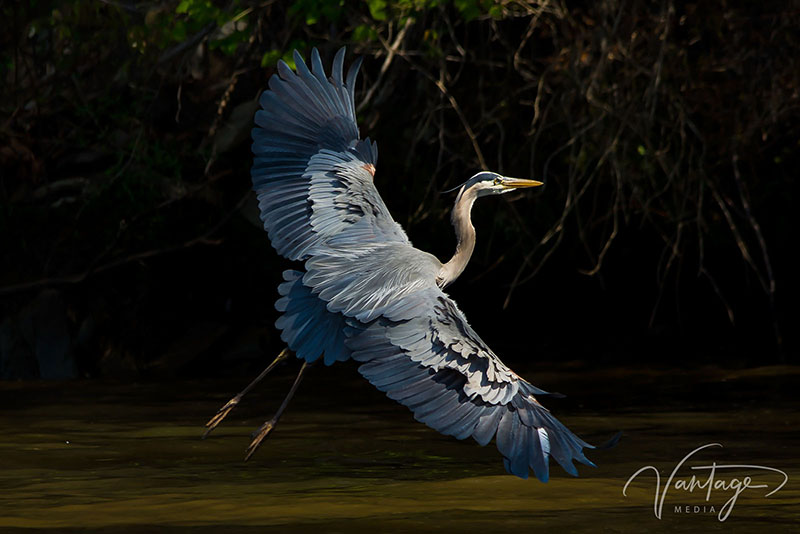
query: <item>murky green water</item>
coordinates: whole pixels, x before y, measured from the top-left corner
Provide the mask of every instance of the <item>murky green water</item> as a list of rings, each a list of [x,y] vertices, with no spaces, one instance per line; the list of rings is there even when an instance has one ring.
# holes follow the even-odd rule
[[[313,368],[279,426],[249,463],[241,462],[250,432],[271,415],[289,387],[296,365],[280,370],[247,398],[209,439],[200,441],[204,422],[247,381],[242,379],[129,384],[92,382],[0,384],[0,532],[358,532],[548,532],[559,528],[566,532],[707,532],[800,531],[800,418],[797,413],[800,368],[765,368],[742,372],[713,369],[669,372],[568,369],[553,372],[535,368],[522,373],[542,387],[570,394],[567,399],[550,401],[547,405],[578,434],[598,444],[619,429],[625,433],[617,448],[589,453],[598,468],[580,467],[581,478],[572,478],[556,466],[549,484],[505,476],[497,449],[446,438],[413,421],[410,414],[359,379],[353,367]],[[766,489],[744,490],[726,522],[719,522],[718,513],[732,491],[715,490],[707,502],[704,490],[668,492],[660,521],[653,515],[654,476],[642,474],[623,497],[624,482],[639,468],[652,464],[666,476],[689,451],[715,441],[725,447],[701,452],[693,464],[756,464],[786,471],[790,481],[777,493],[765,498]],[[725,480],[750,474],[754,481],[777,485],[783,476],[741,467],[716,474]],[[684,467],[676,477],[708,476]],[[689,513],[674,510],[690,504]],[[707,507],[695,514],[694,505]]]

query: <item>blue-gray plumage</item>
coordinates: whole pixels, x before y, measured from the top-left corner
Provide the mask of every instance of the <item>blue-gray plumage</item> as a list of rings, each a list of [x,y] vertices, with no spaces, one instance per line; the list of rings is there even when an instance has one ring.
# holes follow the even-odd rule
[[[476,198],[538,185],[542,182],[510,178],[486,171],[476,174],[459,189],[452,217],[458,240],[455,256],[444,265],[432,255],[413,247],[402,228],[392,218],[373,182],[378,156],[376,143],[360,139],[355,113],[354,92],[360,59],[343,76],[344,48],[336,54],[330,78],[326,74],[316,48],[311,53],[311,70],[295,50],[296,74],[282,60],[260,100],[261,108],[254,117],[252,178],[264,226],[275,249],[286,258],[303,262],[305,271],[286,271],[276,306],[281,315],[276,324],[286,345],[307,365],[322,358],[326,365],[351,358],[360,363],[359,372],[388,397],[408,407],[417,419],[439,432],[462,439],[472,436],[481,446],[495,438],[508,472],[526,479],[531,468],[541,481],[549,479],[548,457],[553,457],[569,474],[578,475],[573,460],[592,466],[581,450],[592,447],[561,424],[537,399],[548,394],[511,371],[475,333],[458,307],[442,290],[462,273],[473,251],[476,233],[470,221],[470,211]],[[289,398],[274,419],[263,426],[250,448],[248,457],[275,425]],[[211,431],[237,402],[241,394],[228,403],[209,424]]]

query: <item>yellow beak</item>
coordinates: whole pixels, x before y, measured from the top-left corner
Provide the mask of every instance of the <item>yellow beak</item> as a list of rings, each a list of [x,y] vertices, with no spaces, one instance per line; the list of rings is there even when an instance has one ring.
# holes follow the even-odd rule
[[[506,188],[511,189],[524,188],[535,187],[544,185],[543,182],[537,180],[523,179],[519,178],[503,177],[502,180],[502,185]]]

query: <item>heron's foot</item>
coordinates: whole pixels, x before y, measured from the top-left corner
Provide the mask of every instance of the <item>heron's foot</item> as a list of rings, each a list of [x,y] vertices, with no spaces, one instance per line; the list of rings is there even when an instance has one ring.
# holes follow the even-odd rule
[[[280,363],[289,357],[290,352],[287,346],[278,355],[269,366],[262,371],[246,388],[226,403],[223,407],[219,409],[216,415],[206,423],[207,429],[202,436],[203,440],[220,424],[232,409],[237,406],[241,399],[272,370]]]
[[[277,423],[277,419],[273,419],[266,422],[253,434],[253,439],[246,451],[245,461],[249,460],[250,458],[258,448],[266,437],[271,433]]]
[[[207,428],[201,438],[204,439],[220,424],[233,408],[237,406],[241,399],[241,393],[228,401],[223,407],[219,409],[215,416],[210,419],[205,425]]]

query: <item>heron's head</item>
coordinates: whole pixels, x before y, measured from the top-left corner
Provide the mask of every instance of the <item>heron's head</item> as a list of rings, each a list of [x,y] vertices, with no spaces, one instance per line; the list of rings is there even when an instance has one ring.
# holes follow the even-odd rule
[[[461,186],[461,195],[469,191],[475,193],[476,197],[507,193],[516,189],[541,186],[542,182],[535,180],[508,177],[489,171],[482,171],[473,176]]]

